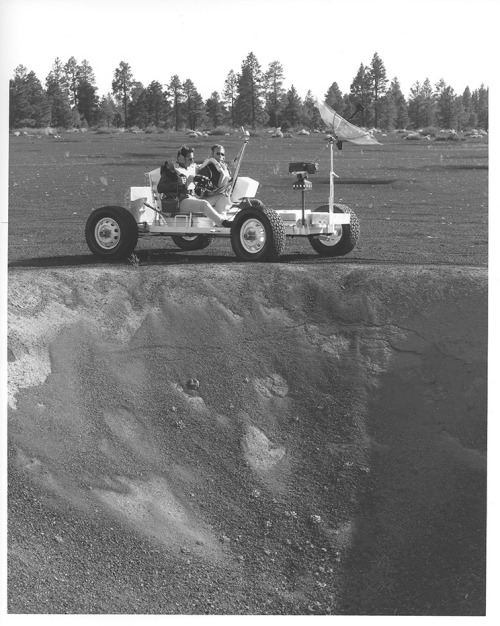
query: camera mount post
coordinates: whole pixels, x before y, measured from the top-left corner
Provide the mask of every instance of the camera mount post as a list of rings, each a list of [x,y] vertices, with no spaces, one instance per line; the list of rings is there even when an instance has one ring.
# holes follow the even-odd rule
[[[302,194],[302,225],[305,226],[305,194],[306,190],[312,189],[312,184],[307,178],[307,173],[297,173],[297,180],[293,185],[293,189],[301,190]]]
[[[334,143],[338,143],[337,139],[333,135],[329,135],[328,139],[330,150],[330,184],[329,207],[329,213],[331,214],[333,213],[334,199],[334,178],[337,177],[338,179],[338,175],[334,173],[333,168],[333,147]]]
[[[293,189],[301,190],[302,194],[302,226],[306,226],[305,213],[305,192],[312,189],[312,184],[308,179],[308,174],[313,174],[318,171],[318,163],[308,163],[302,162],[300,163],[289,163],[289,173],[296,173],[297,179],[293,185]]]

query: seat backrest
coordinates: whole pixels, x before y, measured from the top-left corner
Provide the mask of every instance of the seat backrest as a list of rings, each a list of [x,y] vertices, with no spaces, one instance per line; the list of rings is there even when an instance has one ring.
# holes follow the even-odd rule
[[[161,175],[160,173],[161,167],[154,170],[146,173],[146,175],[148,178],[151,189],[153,200],[156,206],[157,210],[161,211],[162,207],[161,198],[161,194],[157,190],[157,186],[160,180]]]

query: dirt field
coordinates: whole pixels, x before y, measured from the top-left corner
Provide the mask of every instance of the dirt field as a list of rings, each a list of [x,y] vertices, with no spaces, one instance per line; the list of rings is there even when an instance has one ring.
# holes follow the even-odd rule
[[[335,199],[354,210],[361,222],[362,236],[357,248],[340,263],[445,264],[487,266],[488,144],[483,140],[472,139],[459,145],[455,142],[405,141],[394,135],[378,138],[384,145],[363,147],[348,145],[334,155],[334,169],[337,174]],[[142,186],[147,183],[144,174],[174,156],[179,145],[192,141],[185,134],[165,135],[65,135],[61,139],[12,137],[10,146],[9,259],[11,266],[55,266],[94,263],[82,236],[82,229],[91,209],[101,206],[121,204],[129,186]],[[323,135],[314,134],[293,139],[251,138],[240,173],[260,181],[258,196],[268,207],[276,209],[301,206],[301,193],[292,189],[295,177],[288,173],[288,163],[295,161],[319,162],[319,172],[310,178],[314,186],[307,196],[307,206],[312,208],[327,202],[329,193],[329,151]],[[217,240],[207,250],[187,255],[180,253],[170,238],[140,241],[137,255],[146,262],[188,262],[202,255],[202,262],[235,262],[229,242]],[[200,162],[209,154],[209,147],[215,142],[224,141],[229,163],[236,155],[241,143],[237,135],[230,137],[205,138],[193,143],[196,159]],[[297,238],[288,241],[283,262],[318,262],[318,257],[307,242]]]
[[[178,252],[169,238],[141,241],[138,248],[139,265],[97,263],[85,248],[83,229],[90,208],[118,203],[128,186],[144,184],[142,174],[172,154],[185,136],[67,136],[63,139],[12,137],[10,159],[9,316],[9,612],[14,613],[289,615],[485,615],[487,267],[487,144],[406,143],[395,135],[381,140],[385,145],[363,150],[348,145],[336,157],[337,199],[354,209],[361,223],[361,242],[350,255],[337,260],[318,257],[306,241],[291,240],[278,264],[244,264],[235,259],[228,241],[219,241],[199,253]],[[252,138],[242,173],[261,181],[259,197],[272,208],[301,205],[287,164],[298,159],[321,162],[307,201],[316,206],[327,200],[328,155],[322,135],[291,139]],[[213,140],[194,145],[201,161]],[[227,137],[226,152],[236,154],[238,141]]]

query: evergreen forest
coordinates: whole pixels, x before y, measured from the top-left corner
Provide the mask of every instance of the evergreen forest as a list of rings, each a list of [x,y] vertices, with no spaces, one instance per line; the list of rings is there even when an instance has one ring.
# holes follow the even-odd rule
[[[53,127],[64,129],[139,129],[159,132],[163,129],[211,130],[243,126],[254,128],[280,128],[284,131],[302,128],[309,130],[324,128],[315,102],[315,95],[309,90],[302,98],[293,84],[285,90],[285,70],[279,61],[272,61],[267,68],[262,68],[255,54],[251,51],[243,61],[239,70],[230,69],[223,84],[204,101],[192,80],[175,74],[165,83],[156,80],[145,86],[135,78],[130,64],[121,61],[111,78],[111,90],[105,95],[99,95],[93,70],[87,60],[79,62],[72,56],[65,64],[57,57],[44,83],[23,65],[17,66],[9,85],[9,129]],[[369,65],[361,63],[347,93],[342,93],[337,83],[333,81],[326,94],[316,94],[346,119],[350,119],[356,109],[359,113],[351,120],[359,126],[388,131],[399,129],[419,129],[433,127],[461,132],[472,129],[488,130],[488,88],[483,85],[472,90],[468,87],[459,95],[443,78],[435,86],[427,79],[415,82],[406,96],[402,93],[398,78],[389,79],[383,60],[375,53]]]

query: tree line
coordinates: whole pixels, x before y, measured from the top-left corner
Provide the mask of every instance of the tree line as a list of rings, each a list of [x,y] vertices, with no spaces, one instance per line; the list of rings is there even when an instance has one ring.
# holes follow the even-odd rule
[[[173,75],[166,84],[155,80],[145,86],[134,78],[130,64],[122,61],[114,72],[110,93],[99,97],[92,68],[86,59],[79,64],[73,56],[65,63],[56,58],[44,86],[34,73],[22,65],[17,67],[9,84],[10,97],[9,118],[10,128],[39,128],[48,126],[66,128],[97,127],[190,129],[245,126],[254,128],[267,126],[284,130],[301,127],[311,130],[323,126],[311,89],[302,100],[293,84],[288,90],[284,88],[285,72],[280,61],[272,61],[264,70],[254,53],[250,52],[241,64],[240,71],[230,70],[221,91],[213,91],[208,99],[204,100],[192,80]],[[442,78],[435,86],[428,80],[414,82],[406,99],[396,77],[390,81],[383,61],[376,52],[368,65],[361,64],[347,94],[342,92],[335,81],[323,97],[325,102],[348,120],[356,109],[360,112],[352,120],[356,125],[384,130],[437,127],[462,131],[472,128],[488,130],[488,89],[483,85],[473,91],[468,87],[459,95]]]

